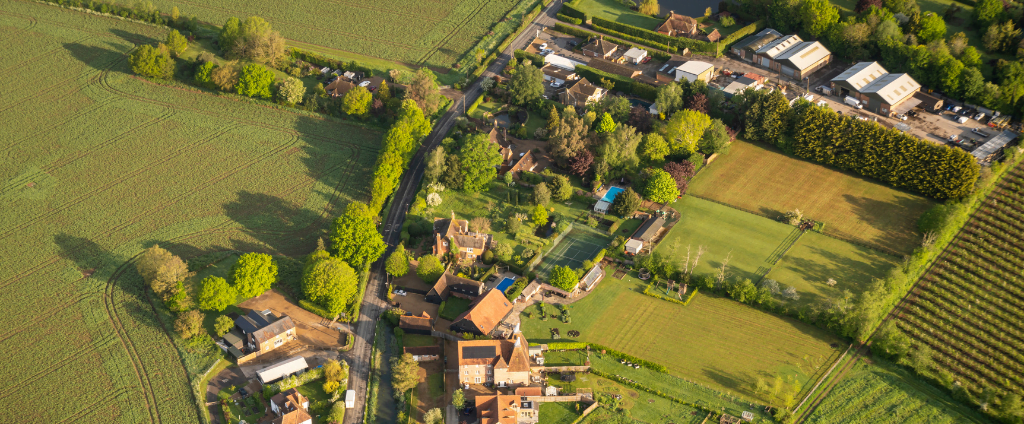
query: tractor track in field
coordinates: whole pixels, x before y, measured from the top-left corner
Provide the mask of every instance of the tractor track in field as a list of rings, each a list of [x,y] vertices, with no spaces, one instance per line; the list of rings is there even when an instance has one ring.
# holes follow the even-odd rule
[[[426,63],[442,46],[446,46],[453,36],[461,30],[469,21],[473,19],[482,11],[485,6],[490,4],[492,0],[483,0],[472,13],[468,14],[466,18],[462,20],[460,24],[453,26],[453,30],[438,43],[434,45],[431,49],[424,53],[418,60],[419,63]]]
[[[77,360],[84,353],[95,350],[95,344],[100,344],[105,338],[109,337],[112,341],[113,335],[89,343],[80,349],[76,350],[71,354],[59,360],[51,360],[51,358],[46,358],[46,365],[44,369],[26,378],[19,380],[17,386],[6,392],[0,394],[0,401],[15,393],[25,386],[41,379],[46,376],[58,371],[67,365]]]
[[[20,327],[0,337],[0,344],[28,329],[33,327],[40,322],[46,319],[52,318],[58,312],[63,310],[84,300],[93,296],[92,294],[82,293],[76,297],[55,307],[36,313],[38,319],[32,319],[28,320]],[[55,293],[54,298],[64,299],[68,299],[67,295],[70,295],[72,290],[67,290],[60,293]],[[64,287],[71,287],[70,285]]]
[[[123,387],[115,391],[109,393],[98,400],[71,414],[57,423],[72,422],[80,420],[93,412],[95,412],[94,407],[103,403],[111,400],[122,394],[129,394],[128,389],[132,387]]]

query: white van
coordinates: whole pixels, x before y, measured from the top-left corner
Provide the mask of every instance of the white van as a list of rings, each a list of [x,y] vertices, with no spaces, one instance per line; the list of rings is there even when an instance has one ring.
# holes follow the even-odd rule
[[[345,396],[345,402],[346,408],[354,408],[355,406],[355,391],[353,390],[347,390]]]
[[[967,122],[969,118],[965,116],[959,116],[956,118],[956,122],[960,124],[963,124]]]
[[[860,101],[852,97],[848,96],[844,98],[844,102],[849,105],[858,109],[862,109],[864,107],[863,106]]]

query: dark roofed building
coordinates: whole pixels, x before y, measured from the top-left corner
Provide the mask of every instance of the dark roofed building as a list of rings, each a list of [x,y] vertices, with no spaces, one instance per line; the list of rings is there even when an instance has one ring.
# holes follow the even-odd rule
[[[296,326],[291,318],[284,315],[278,317],[269,310],[261,311],[252,310],[246,315],[235,319],[236,330],[225,335],[224,341],[229,347],[234,347],[237,343],[236,337],[240,336],[244,341],[243,347],[238,349],[244,354],[257,352],[264,353],[274,349],[286,342],[296,339]]]
[[[453,332],[462,333],[469,333],[479,335],[488,335],[513,309],[512,304],[500,290],[492,289],[482,296],[477,297],[470,305],[469,309],[461,314],[454,320],[450,327]]]
[[[612,56],[619,46],[603,39],[603,36],[599,36],[590,43],[586,45],[582,48],[583,54],[590,57],[603,58],[608,58]]]
[[[599,100],[605,95],[606,90],[593,84],[584,77],[570,87],[560,93],[562,103],[568,106],[572,106],[577,108],[581,108]]]
[[[483,292],[484,284],[480,282],[456,276],[446,271],[438,280],[425,297],[426,301],[431,303],[438,304],[447,299],[450,295],[455,294],[459,297],[468,299],[477,297]]]
[[[638,69],[625,65],[602,59],[593,59],[588,65],[589,67],[608,73],[623,76],[628,78],[632,78],[643,73]]]
[[[658,233],[663,228],[665,221],[664,217],[648,218],[634,233],[630,238],[640,240],[646,243],[651,241]]]
[[[529,384],[529,378],[531,371],[527,339],[520,333],[515,333],[510,340],[502,339],[463,341],[458,341],[455,362],[458,368],[459,383],[464,385],[492,383],[500,387],[515,387]]]

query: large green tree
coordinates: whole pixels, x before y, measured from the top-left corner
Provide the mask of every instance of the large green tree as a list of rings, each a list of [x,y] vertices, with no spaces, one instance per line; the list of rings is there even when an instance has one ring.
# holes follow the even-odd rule
[[[646,163],[658,162],[663,161],[665,157],[671,153],[668,143],[665,140],[660,134],[653,133],[649,133],[644,135],[638,150],[639,157]]]
[[[465,192],[478,192],[487,187],[497,174],[496,166],[503,162],[497,145],[491,142],[486,134],[478,133],[466,138],[459,152],[459,160],[462,173],[464,177],[462,187]]]
[[[513,103],[519,105],[524,105],[541,97],[544,93],[543,78],[543,74],[540,69],[530,64],[518,66],[516,70],[509,80],[508,92]]]
[[[823,36],[830,27],[839,21],[839,14],[838,9],[827,0],[802,0],[800,6],[799,12],[804,28],[812,37],[817,38]]]
[[[316,261],[308,266],[302,277],[302,286],[303,292],[307,298],[325,308],[329,314],[337,315],[344,311],[349,303],[357,299],[353,299],[358,291],[358,277],[356,272],[349,264],[337,257],[327,257]]]
[[[444,148],[441,146],[437,146],[426,155],[426,164],[424,172],[424,178],[427,185],[438,181],[445,170],[445,162],[446,156]]]
[[[288,105],[294,105],[301,101],[306,91],[305,86],[301,80],[293,77],[287,77],[279,83],[278,82],[277,91],[278,99]]]
[[[138,75],[149,78],[170,79],[174,73],[174,62],[170,55],[169,49],[162,44],[156,47],[145,44],[136,49],[129,57],[129,63],[133,72]]]
[[[277,279],[278,267],[274,260],[269,254],[259,253],[247,253],[242,255],[234,266],[232,272],[232,277],[235,287],[240,295],[246,298],[257,296],[270,289]]]
[[[610,175],[624,176],[629,175],[636,171],[639,164],[639,158],[637,154],[637,150],[644,136],[637,132],[632,126],[626,125],[620,125],[614,131],[605,135],[604,139],[604,143],[599,146],[598,151],[600,157],[609,168]]]
[[[575,271],[571,268],[567,266],[556,266],[552,269],[549,283],[553,286],[567,291],[572,290],[577,284],[579,280]]]
[[[674,114],[667,124],[664,129],[664,136],[669,145],[672,154],[680,154],[684,155],[695,152],[698,141],[711,123],[710,117],[703,113],[691,110],[681,110]]]
[[[419,258],[416,272],[418,276],[428,284],[433,286],[444,272],[446,270],[440,260],[434,254],[427,253]]]
[[[414,75],[405,92],[406,99],[414,101],[422,112],[427,115],[431,115],[438,110],[442,101],[443,97],[440,93],[436,75],[427,68],[420,68]]]
[[[210,276],[203,279],[200,283],[200,288],[198,297],[199,309],[208,310],[222,311],[233,303],[237,295],[236,290],[223,278],[215,276]]]
[[[222,337],[229,332],[235,325],[234,321],[229,317],[225,315],[222,315],[217,317],[214,323],[214,328],[216,333],[218,337]]]
[[[346,208],[345,212],[335,221],[330,238],[337,257],[359,270],[366,264],[374,262],[384,253],[386,246],[381,234],[377,230],[374,215],[366,204],[359,202],[351,202]]]
[[[596,126],[595,131],[600,134],[603,133],[609,133],[615,130],[616,124],[612,117],[610,113],[605,112],[601,117]]]
[[[346,115],[358,117],[363,117],[367,115],[369,111],[372,99],[372,95],[365,87],[357,86],[346,93],[342,102],[342,110]]]
[[[917,34],[919,41],[923,43],[929,43],[935,40],[944,39],[947,30],[945,23],[941,16],[935,13],[928,13],[921,19],[920,28]]]
[[[562,175],[557,175],[552,179],[551,186],[551,192],[552,190],[551,198],[557,202],[563,202],[568,200],[572,195],[572,186],[568,178]]]
[[[975,5],[972,16],[978,28],[985,28],[1000,21],[1004,13],[1004,3],[1000,0],[979,0]]]
[[[150,287],[159,295],[163,297],[174,294],[177,283],[185,279],[189,274],[187,263],[158,245],[154,245],[143,252],[136,264],[136,269]]]
[[[269,99],[272,95],[272,89],[275,79],[273,72],[265,66],[258,64],[252,63],[243,67],[239,80],[235,87],[238,94],[250,97]]]
[[[419,365],[413,358],[412,353],[406,353],[391,359],[392,384],[395,392],[402,394],[416,386],[419,381]]]
[[[631,186],[624,191],[615,196],[610,210],[615,214],[625,218],[633,215],[633,214],[641,205],[642,201],[638,195]]]
[[[713,119],[710,126],[706,130],[698,142],[698,148],[700,152],[709,155],[722,151],[731,139],[727,128],[721,120],[717,119]]]
[[[172,29],[168,34],[166,45],[169,51],[174,57],[178,57],[185,52],[188,46],[188,41],[179,31]]]
[[[394,277],[401,277],[407,274],[409,265],[409,261],[408,254],[404,247],[404,243],[400,243],[388,258],[385,265],[387,273]]]
[[[538,203],[535,207],[532,213],[532,218],[534,225],[540,226],[546,224],[548,220],[548,212],[546,208]]]
[[[682,108],[684,101],[684,89],[678,84],[674,82],[659,87],[656,98],[655,104],[658,113],[668,117],[674,112]]]
[[[257,16],[252,16],[241,22],[236,18],[229,18],[221,30],[220,39],[220,46],[227,58],[234,59],[247,59],[254,62],[276,65],[285,57],[285,44],[284,39],[279,32],[273,30],[268,22]]]
[[[669,173],[661,169],[657,169],[652,171],[649,177],[643,183],[643,193],[645,198],[657,203],[668,203],[675,200],[679,195],[679,191],[676,182]]]
[[[551,191],[548,187],[547,183],[542,182],[534,186],[533,193],[533,197],[534,203],[541,207],[546,206],[550,202],[551,198]]]
[[[174,328],[181,338],[186,339],[199,335],[203,333],[203,322],[205,315],[201,312],[197,310],[189,310],[179,315],[174,323]]]
[[[746,121],[746,137],[753,140],[765,142],[778,146],[780,140],[788,125],[790,106],[781,91],[776,90],[769,94],[762,91],[747,90],[743,93],[749,106],[745,115]]]
[[[561,120],[559,124],[549,136],[549,152],[557,163],[564,166],[581,151],[584,150],[587,144],[587,135],[589,127],[585,119],[581,118],[576,112],[574,108],[570,106],[563,110]]]

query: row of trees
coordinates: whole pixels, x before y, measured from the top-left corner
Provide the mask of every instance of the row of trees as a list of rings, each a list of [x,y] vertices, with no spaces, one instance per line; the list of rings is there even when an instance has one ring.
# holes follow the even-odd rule
[[[424,174],[424,183],[428,186],[439,182],[444,188],[460,190],[471,193],[486,190],[497,175],[497,167],[503,162],[498,145],[490,141],[488,134],[478,133],[455,138],[447,138],[437,147],[428,154]]]
[[[415,100],[407,99],[403,101],[396,121],[385,135],[382,148],[377,159],[373,180],[371,184],[371,197],[370,208],[375,215],[380,211],[387,199],[397,189],[402,175],[413,155],[423,139],[432,131],[432,124],[418,105]]]
[[[791,108],[782,94],[777,91],[771,93],[749,90],[743,94],[749,106],[746,112],[746,136],[750,139],[769,143],[797,156],[850,171],[885,182],[896,187],[912,190],[937,199],[960,199],[970,194],[979,175],[979,166],[971,155],[962,150],[933,144],[893,129],[887,129],[875,123],[842,116],[829,109],[802,102]]]

